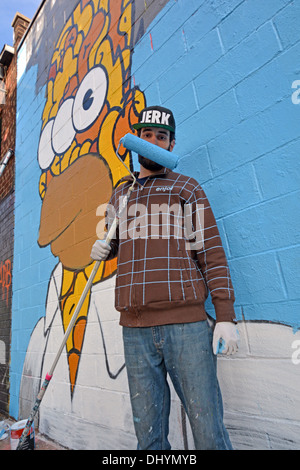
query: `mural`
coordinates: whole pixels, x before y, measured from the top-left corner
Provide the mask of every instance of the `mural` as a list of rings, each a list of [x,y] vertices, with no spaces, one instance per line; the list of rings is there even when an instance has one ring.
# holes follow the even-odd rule
[[[42,203],[38,242],[41,248],[50,245],[52,254],[60,261],[51,274],[46,303],[46,316],[40,319],[32,333],[25,360],[20,393],[20,416],[27,416],[29,403],[27,397],[37,394],[39,381],[33,378],[44,377],[52,355],[68,325],[74,310],[94,265],[90,257],[91,248],[96,239],[103,237],[104,221],[104,207],[107,203],[114,188],[127,171],[116,156],[116,149],[122,136],[133,130],[132,125],[146,102],[144,94],[135,86],[131,87],[131,59],[133,46],[134,0],[116,0],[112,7],[108,1],[90,0],[80,0],[61,32],[51,59],[46,87],[47,95],[42,117],[42,125],[38,148],[38,163],[41,170],[39,192]],[[116,380],[125,368],[122,349],[121,329],[117,327],[119,315],[114,310],[114,276],[117,264],[115,259],[101,265],[66,345],[66,353],[59,361],[53,381],[53,389],[43,401],[40,411],[40,429],[51,433],[57,439],[65,427],[58,429],[58,415],[53,412],[53,400],[60,402],[59,409],[65,412],[68,408],[74,413],[81,413],[82,387],[89,385],[84,377],[88,376],[94,387],[104,387],[107,380]],[[102,406],[93,421],[106,425],[111,419],[112,401],[105,414]],[[119,153],[126,165],[132,168],[131,154],[121,146]],[[61,395],[59,384],[62,375],[70,390]],[[82,427],[85,440],[93,430],[86,422]],[[123,371],[121,385],[122,393],[127,393],[126,376]],[[129,429],[131,423],[129,404],[127,399],[126,408]],[[94,376],[92,363],[97,370],[102,362],[103,368]],[[62,437],[62,441],[73,447],[75,443]],[[86,388],[84,401],[89,401],[89,392]],[[113,405],[120,410],[120,402]],[[81,390],[76,390],[79,381]],[[111,446],[107,441],[104,448]],[[103,356],[100,362],[98,354]],[[39,351],[38,358],[34,351]]]
[[[63,325],[66,329],[76,302],[82,291],[92,268],[90,254],[91,247],[97,238],[96,228],[99,223],[97,208],[108,201],[113,188],[125,173],[115,155],[116,148],[121,137],[130,130],[138,112],[144,105],[144,97],[136,88],[130,89],[130,50],[132,46],[131,30],[132,16],[132,2],[119,2],[109,12],[107,2],[83,2],[78,5],[62,32],[54,53],[49,73],[47,102],[43,114],[43,127],[40,139],[38,158],[42,173],[40,181],[40,194],[43,201],[39,239],[40,247],[51,244],[52,253],[58,257],[63,267],[61,291],[59,297]],[[73,393],[83,343],[89,305],[88,296],[67,345],[71,388]],[[115,272],[116,260],[105,263],[105,267],[98,275],[96,282],[103,281]],[[129,152],[122,155],[128,164]]]
[[[174,110],[178,131],[175,150],[181,157],[178,171],[196,178],[205,190],[213,208],[228,257],[236,298],[235,305],[241,339],[240,351],[235,358],[218,358],[218,372],[224,399],[225,419],[235,448],[299,448],[299,442],[299,313],[299,226],[295,217],[298,207],[299,185],[299,106],[291,100],[299,51],[299,30],[290,26],[292,18],[297,18],[294,1],[270,2],[257,8],[256,2],[181,0],[84,0],[71,2],[46,0],[18,54],[18,91],[16,169],[15,244],[14,256],[4,255],[1,274],[0,301],[6,306],[7,290],[13,288],[13,313],[10,382],[10,411],[16,419],[27,418],[42,378],[48,371],[94,263],[89,257],[92,244],[103,232],[103,209],[112,191],[126,171],[114,154],[121,136],[129,132],[144,104],[160,104]],[[39,416],[40,430],[70,448],[132,449],[135,445],[118,313],[113,309],[116,262],[116,258],[102,266],[89,293],[42,403]],[[193,448],[190,429],[172,388],[171,441],[175,449]],[[121,148],[121,156],[126,164],[135,169],[136,158]],[[10,280],[8,259],[14,259],[13,285],[9,286]],[[208,300],[207,311],[213,315],[213,307]]]
[[[86,1],[82,0],[74,10],[61,33],[52,56],[47,85],[47,98],[43,113],[43,121],[38,150],[38,160],[41,171],[39,190],[42,203],[38,244],[42,247],[50,244],[53,255],[59,259],[59,263],[52,274],[49,286],[46,309],[46,324],[42,332],[37,324],[28,349],[33,345],[43,352],[40,365],[34,364],[38,374],[43,372],[43,363],[49,347],[49,339],[53,333],[54,321],[61,324],[63,331],[67,328],[75,306],[79,299],[93,266],[90,256],[91,247],[99,235],[99,219],[97,208],[108,202],[113,188],[124,174],[124,169],[114,153],[121,137],[130,130],[145,102],[143,94],[136,88],[131,88],[130,75],[132,40],[131,30],[133,14],[133,1],[121,1],[114,2],[114,8],[110,9],[107,1]],[[85,342],[86,329],[92,315],[91,308],[96,309],[107,302],[106,290],[111,291],[111,302],[113,292],[110,279],[116,270],[116,259],[103,264],[93,283],[101,285],[96,305],[90,291],[66,345],[67,352],[66,356],[70,388],[70,404],[74,395],[81,356],[91,345]],[[105,338],[99,317],[99,342],[103,344],[107,374],[114,380],[124,368],[123,358],[111,372],[106,352]],[[24,367],[24,377],[33,370],[32,357],[28,352]],[[130,154],[124,150],[122,157],[130,166]],[[31,387],[25,377],[21,388]],[[113,303],[105,307],[111,311]],[[54,302],[57,310],[51,310]]]

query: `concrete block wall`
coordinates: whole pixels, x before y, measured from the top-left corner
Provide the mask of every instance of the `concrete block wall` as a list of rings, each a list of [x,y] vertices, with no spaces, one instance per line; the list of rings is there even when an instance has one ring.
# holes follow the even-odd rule
[[[241,338],[240,353],[232,360],[219,359],[219,374],[224,396],[227,424],[237,448],[297,448],[299,429],[299,400],[296,392],[299,382],[297,351],[299,344],[299,221],[297,215],[299,211],[299,126],[300,108],[293,99],[294,82],[299,76],[300,39],[295,26],[299,3],[286,1],[263,2],[251,1],[213,2],[173,2],[168,3],[160,18],[156,18],[141,42],[134,50],[138,58],[133,61],[133,71],[137,85],[145,84],[145,92],[149,102],[158,101],[174,110],[178,123],[177,144],[174,150],[181,155],[180,170],[184,173],[196,177],[206,191],[215,213],[227,253],[236,294],[236,309]],[[207,309],[213,314],[212,305],[208,302]],[[287,395],[291,400],[288,406]]]
[[[121,3],[134,6],[134,40],[130,43],[131,59],[130,69],[131,89],[138,90],[147,104],[162,104],[174,110],[177,126],[175,152],[181,156],[178,171],[196,178],[205,190],[214,211],[228,258],[236,296],[236,313],[241,339],[240,352],[231,359],[219,357],[219,375],[224,401],[226,423],[234,446],[239,449],[299,449],[299,339],[299,219],[299,127],[300,107],[297,103],[297,82],[300,78],[299,61],[300,35],[297,25],[299,2],[288,0],[259,1],[255,0],[199,0],[139,1]],[[33,26],[18,55],[19,68],[17,137],[19,146],[17,174],[15,253],[18,263],[15,269],[13,349],[11,372],[11,411],[14,416],[27,412],[34,387],[33,378],[20,388],[24,360],[29,380],[29,365],[41,347],[45,363],[49,362],[44,343],[51,345],[49,355],[54,354],[56,339],[47,336],[51,325],[59,330],[56,298],[61,289],[63,262],[51,254],[49,247],[41,249],[37,244],[42,202],[31,187],[38,187],[41,171],[36,157],[43,126],[47,123],[45,105],[53,84],[48,77],[53,51],[49,44],[59,45],[60,32],[41,20],[52,2],[46,2],[37,19],[45,27],[48,49],[36,48],[34,59],[28,52],[36,41],[37,32]],[[68,369],[62,368],[44,407],[41,421],[44,431],[66,444],[66,437],[58,418],[58,411],[64,414],[66,423],[73,421],[81,425],[83,437],[81,443],[69,437],[68,445],[78,449],[90,444],[89,436],[96,433],[102,443],[95,440],[93,446],[127,448],[134,445],[125,379],[122,371],[122,350],[107,355],[119,372],[118,378],[112,382],[97,361],[86,366],[84,375],[78,375],[71,403],[55,401],[55,392],[69,390]],[[100,283],[95,287],[88,323],[85,339],[91,334],[91,344],[98,344],[93,335],[97,326],[97,302],[111,302],[111,316],[99,322],[106,331],[106,345],[112,346],[118,335],[117,317],[113,311],[113,275],[107,284]],[[108,420],[116,406],[123,408],[123,415],[119,417],[112,437],[108,442],[98,419],[92,420],[93,399],[101,411],[107,404]],[[189,431],[178,425],[182,417],[179,403],[174,396],[171,431],[175,447],[192,446]],[[71,18],[74,25],[80,15],[59,1],[49,16]],[[90,357],[104,357],[104,353],[96,348]],[[82,28],[92,19],[87,15],[79,22]],[[114,173],[114,159],[106,156],[106,160]],[[104,383],[93,383],[95,370]],[[99,140],[97,150],[103,156],[106,151]],[[108,78],[112,82],[118,74],[108,70]],[[117,12],[111,3],[109,13],[117,18]],[[83,401],[86,393],[93,393],[91,401]],[[213,315],[212,303],[208,299],[207,310]],[[82,352],[80,364],[88,364]],[[78,67],[77,76],[84,79]],[[76,168],[73,163],[66,171]],[[94,7],[92,18],[97,17]],[[58,112],[53,109],[52,119]]]

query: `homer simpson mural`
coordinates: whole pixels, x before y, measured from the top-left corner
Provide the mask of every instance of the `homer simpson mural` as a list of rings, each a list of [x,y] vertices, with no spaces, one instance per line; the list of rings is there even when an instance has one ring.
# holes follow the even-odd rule
[[[144,106],[144,97],[138,90],[130,88],[130,31],[132,2],[117,2],[116,8],[108,12],[108,2],[83,2],[79,3],[61,34],[50,67],[47,100],[43,115],[43,126],[40,139],[38,159],[42,172],[40,182],[40,194],[43,201],[40,224],[39,243],[41,247],[51,244],[52,253],[59,258],[62,266],[62,282],[59,299],[63,327],[67,328],[71,315],[93,266],[90,257],[90,248],[99,231],[99,208],[107,203],[113,188],[124,174],[124,169],[116,157],[115,151],[121,137],[130,130],[140,106]],[[74,391],[85,331],[90,301],[89,295],[67,344],[68,367],[70,376],[71,395]],[[95,283],[102,282],[112,276],[117,268],[115,259],[100,269]],[[122,156],[128,162],[129,152]]]
[[[104,229],[103,210],[119,180],[127,173],[115,154],[120,138],[130,131],[146,101],[142,92],[131,84],[131,59],[133,47],[134,0],[101,0],[81,0],[67,21],[56,43],[48,73],[47,90],[38,150],[38,161],[41,171],[38,191],[42,202],[38,243],[40,247],[51,246],[51,251],[58,260],[50,279],[46,303],[46,313],[35,326],[27,349],[20,392],[20,417],[26,418],[41,384],[40,379],[44,377],[50,367],[94,264],[90,257],[91,247]],[[135,448],[135,443],[122,346],[121,330],[118,325],[119,315],[114,309],[114,275],[117,264],[115,258],[100,267],[58,364],[39,411],[39,430],[72,448]],[[127,166],[132,166],[129,152],[121,148],[119,152]],[[80,433],[68,432],[77,427]]]

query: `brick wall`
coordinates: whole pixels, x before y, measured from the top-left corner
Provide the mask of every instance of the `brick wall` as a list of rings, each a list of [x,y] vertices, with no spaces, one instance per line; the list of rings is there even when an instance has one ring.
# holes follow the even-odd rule
[[[9,371],[11,338],[12,279],[13,263],[14,231],[14,202],[15,158],[13,154],[9,160],[0,179],[0,411],[7,414],[9,405]],[[17,55],[14,54],[10,63],[5,69],[5,80],[6,96],[5,105],[0,106],[1,130],[1,149],[0,162],[9,149],[15,150],[16,128],[16,105],[17,83]],[[13,22],[13,26],[17,28],[14,38],[14,46],[16,51],[16,49],[29,23],[28,19],[17,13]]]
[[[14,194],[10,193],[0,204],[0,291],[0,412],[7,414],[9,401],[9,369],[10,353],[11,331],[11,315],[12,293],[13,248],[14,207]]]
[[[14,149],[15,142],[16,122],[16,79],[17,75],[16,64],[16,56],[14,56],[7,71],[7,74],[5,79],[6,91],[6,104],[1,106],[0,107],[0,115],[2,122],[1,131],[1,160],[10,147]],[[0,200],[4,199],[13,189],[14,185],[14,158],[12,155],[0,180]]]
[[[13,256],[14,189],[14,156],[12,156],[9,161],[0,179],[0,346],[2,353],[0,356],[0,411],[6,414],[8,413],[9,395],[9,371],[11,327],[12,276]],[[7,70],[5,80],[6,92],[6,104],[1,106],[0,112],[1,122],[1,151],[0,162],[9,148],[15,149],[15,131],[16,121],[15,117],[16,107],[16,56],[14,56]]]

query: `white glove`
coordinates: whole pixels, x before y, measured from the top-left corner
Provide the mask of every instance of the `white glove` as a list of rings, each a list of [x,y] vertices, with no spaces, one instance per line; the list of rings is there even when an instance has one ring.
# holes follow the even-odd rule
[[[234,354],[238,349],[239,334],[236,325],[232,322],[218,322],[215,327],[213,337],[213,351],[215,355],[219,353],[229,355]]]
[[[92,248],[91,254],[91,258],[97,261],[105,261],[108,256],[111,250],[111,248],[105,240],[97,240],[94,244]]]

